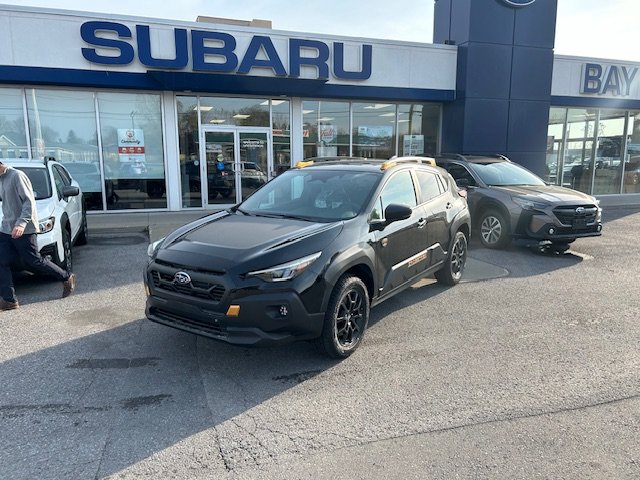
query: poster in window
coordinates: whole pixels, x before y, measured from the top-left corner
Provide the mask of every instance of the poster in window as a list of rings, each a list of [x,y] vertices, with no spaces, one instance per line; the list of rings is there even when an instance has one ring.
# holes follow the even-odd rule
[[[403,135],[403,156],[410,156],[424,154],[424,135]]]
[[[144,134],[142,129],[117,129],[118,139],[118,152],[120,168],[120,175],[125,178],[146,177],[147,169],[145,154]]]

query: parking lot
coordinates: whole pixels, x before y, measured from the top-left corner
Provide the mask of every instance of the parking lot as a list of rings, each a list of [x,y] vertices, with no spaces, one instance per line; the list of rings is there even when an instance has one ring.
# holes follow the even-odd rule
[[[640,479],[640,212],[615,208],[605,213],[605,235],[577,241],[565,256],[542,256],[514,246],[505,251],[486,250],[472,240],[470,277],[454,288],[445,288],[427,280],[373,309],[370,326],[360,349],[343,362],[328,361],[305,342],[281,348],[247,349],[229,346],[146,321],[142,277],[149,237],[137,232],[100,233],[75,250],[76,294],[61,301],[61,285],[44,279],[19,278],[16,288],[22,308],[0,314],[0,442],[0,477],[9,479],[180,478],[314,479],[541,478]]]

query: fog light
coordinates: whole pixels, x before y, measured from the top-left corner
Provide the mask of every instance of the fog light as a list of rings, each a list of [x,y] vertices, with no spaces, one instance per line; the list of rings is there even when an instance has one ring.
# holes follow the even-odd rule
[[[281,305],[279,309],[280,316],[285,317],[288,315],[288,309],[286,305]]]
[[[238,305],[230,305],[227,311],[226,315],[228,316],[232,316],[236,317],[239,316],[240,310],[240,306]]]
[[[601,232],[602,229],[602,225],[598,225],[597,230],[599,232]]]
[[[555,234],[555,230],[552,226],[552,228],[549,228],[548,233],[551,235]]]

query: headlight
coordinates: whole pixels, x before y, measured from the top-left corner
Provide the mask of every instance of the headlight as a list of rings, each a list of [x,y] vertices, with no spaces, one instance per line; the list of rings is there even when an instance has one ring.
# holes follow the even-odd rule
[[[150,258],[153,258],[161,245],[164,241],[166,237],[164,237],[152,243],[148,246],[147,253]]]
[[[529,199],[517,197],[512,197],[512,200],[522,208],[526,210],[543,210],[550,206],[549,204],[541,202],[537,202]]]
[[[320,257],[321,252],[316,253],[285,264],[278,265],[268,269],[248,273],[247,276],[254,276],[268,282],[281,282],[291,280],[299,275],[316,260]]]
[[[55,223],[55,217],[50,217],[47,219],[39,222],[39,233],[41,234],[50,232],[54,227]]]

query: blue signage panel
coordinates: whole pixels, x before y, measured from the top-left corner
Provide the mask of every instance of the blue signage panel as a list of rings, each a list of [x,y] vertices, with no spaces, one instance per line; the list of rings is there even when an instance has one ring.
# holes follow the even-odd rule
[[[188,65],[191,56],[193,71],[238,74],[247,75],[254,69],[268,69],[277,77],[300,78],[301,66],[310,66],[316,69],[316,79],[327,80],[330,74],[335,78],[345,80],[365,80],[371,77],[372,67],[372,45],[364,44],[360,47],[361,69],[353,71],[346,70],[344,64],[344,43],[340,42],[325,43],[318,40],[307,40],[291,38],[288,43],[289,65],[284,65],[278,52],[269,36],[259,35],[253,36],[247,49],[243,54],[237,51],[237,40],[230,33],[174,28],[175,57],[168,59],[154,57],[152,53],[150,29],[148,25],[135,25],[135,42],[131,29],[124,24],[105,21],[87,21],[81,27],[81,37],[90,46],[81,49],[83,57],[91,63],[106,65],[129,65],[137,58],[141,64],[154,69],[173,70],[184,70]],[[206,44],[207,40],[216,40],[217,47]],[[333,50],[333,62],[329,61],[331,50]],[[106,48],[112,55],[104,55]],[[96,47],[104,51],[100,54]]]

